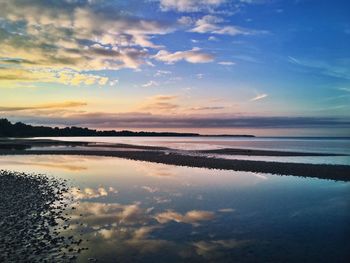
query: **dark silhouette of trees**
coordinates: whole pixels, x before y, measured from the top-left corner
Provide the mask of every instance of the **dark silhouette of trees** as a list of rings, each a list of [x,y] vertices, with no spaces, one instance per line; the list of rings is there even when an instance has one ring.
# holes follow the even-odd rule
[[[187,133],[165,132],[136,132],[124,130],[122,131],[108,130],[104,131],[100,131],[93,129],[84,128],[78,127],[68,127],[64,128],[40,126],[35,126],[29,125],[19,122],[13,124],[6,119],[0,119],[0,137],[44,137],[67,136],[174,136],[178,137],[183,136],[201,136],[196,133]]]

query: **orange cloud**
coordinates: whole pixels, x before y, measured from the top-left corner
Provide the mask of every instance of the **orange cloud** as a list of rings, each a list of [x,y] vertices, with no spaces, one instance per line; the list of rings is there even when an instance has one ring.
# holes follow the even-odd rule
[[[26,106],[14,106],[4,107],[0,107],[0,112],[23,111],[30,110],[37,110],[56,109],[62,109],[66,108],[77,107],[86,106],[87,104],[86,102],[68,101],[64,102],[63,102],[44,104],[40,105]]]

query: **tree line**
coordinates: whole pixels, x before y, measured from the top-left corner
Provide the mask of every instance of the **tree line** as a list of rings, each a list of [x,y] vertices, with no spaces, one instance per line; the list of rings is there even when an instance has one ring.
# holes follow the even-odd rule
[[[73,127],[58,128],[60,127],[34,126],[30,125],[20,122],[12,123],[6,119],[0,119],[0,137],[44,137],[67,136],[170,136],[200,136],[200,134],[194,133],[187,133],[165,132],[145,132],[143,131],[137,132],[125,130],[120,131],[110,130],[103,130],[101,131],[93,129],[71,126]]]

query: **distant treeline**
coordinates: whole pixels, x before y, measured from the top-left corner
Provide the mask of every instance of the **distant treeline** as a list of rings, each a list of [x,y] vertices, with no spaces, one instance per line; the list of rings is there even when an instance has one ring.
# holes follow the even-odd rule
[[[175,137],[183,137],[188,136],[192,137],[199,136],[204,136],[197,133],[188,133],[166,132],[135,132],[126,130],[120,131],[110,130],[104,131],[100,131],[93,129],[84,128],[78,127],[68,127],[64,128],[41,126],[35,126],[29,125],[19,122],[13,124],[6,119],[0,119],[0,137],[44,137],[67,136],[152,136]],[[252,135],[213,135],[216,136],[226,136],[249,137],[255,137]]]
[[[19,122],[13,124],[6,119],[0,119],[0,137],[43,137],[66,136],[201,136],[196,133],[187,133],[165,132],[136,132],[124,130],[125,131],[106,130],[108,131],[100,131],[92,129],[77,127],[55,128],[43,126],[35,126],[29,125]]]

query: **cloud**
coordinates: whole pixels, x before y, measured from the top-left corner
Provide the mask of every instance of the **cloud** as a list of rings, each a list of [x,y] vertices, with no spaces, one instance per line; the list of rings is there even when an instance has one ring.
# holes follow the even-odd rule
[[[0,112],[8,112],[19,111],[36,110],[55,109],[62,109],[66,108],[77,107],[85,106],[88,104],[84,102],[71,101],[67,101],[67,102],[54,103],[38,105],[30,106],[22,106],[4,107],[0,107]]]
[[[247,55],[234,55],[233,58],[239,60],[246,61],[244,62],[258,63],[262,63],[259,61],[255,58],[251,56]]]
[[[158,82],[151,80],[150,81],[142,85],[142,87],[148,88],[151,87],[157,86],[160,84]]]
[[[225,35],[230,35],[232,36],[241,34],[245,35],[250,34],[247,30],[244,30],[234,26],[228,26],[218,25],[223,22],[225,21],[221,18],[216,16],[210,15],[206,15],[199,19],[195,22],[195,26],[190,30],[190,32],[203,33],[207,33]]]
[[[206,221],[213,220],[215,217],[215,213],[208,211],[193,210],[188,212],[184,214],[183,215],[174,211],[170,210],[167,211],[156,215],[155,214],[155,218],[159,223],[163,224],[167,223],[171,221],[176,221],[174,222],[180,223],[197,224],[201,221]]]
[[[196,78],[199,79],[203,79],[204,75],[203,73],[198,73],[197,75],[196,73]]]
[[[145,110],[154,111],[171,111],[176,109],[180,106],[173,101],[179,97],[175,95],[155,95],[157,96],[150,97],[141,107],[141,109]]]
[[[112,187],[107,188],[109,189],[103,187],[99,187],[96,189],[92,189],[94,188],[87,187],[83,189],[80,189],[76,187],[73,187],[70,191],[70,192],[74,198],[79,200],[83,199],[87,199],[104,197],[109,195],[118,193],[119,192]]]
[[[159,77],[171,74],[173,73],[171,71],[161,70],[157,70],[157,71],[154,75],[155,77]]]
[[[117,70],[125,68],[137,69],[146,63],[149,56],[149,49],[157,49],[162,47],[150,41],[156,35],[163,35],[173,31],[174,27],[168,23],[134,17],[124,12],[118,3],[102,5],[89,1],[41,1],[37,0],[29,1],[16,0],[10,1],[0,0],[1,7],[0,14],[2,18],[2,27],[0,37],[0,62],[1,70],[15,70],[12,74],[1,73],[0,81],[21,81],[34,82],[38,80],[53,82],[61,82],[59,74],[54,74],[49,70],[75,72],[71,79],[66,79],[67,85],[77,85],[89,83],[100,85],[106,84],[107,80],[101,76],[99,80],[97,71],[109,69]],[[94,70],[95,80],[85,71]]]
[[[229,66],[235,65],[235,63],[230,61],[222,61],[217,63],[220,65]]]
[[[122,204],[114,203],[110,204],[93,202],[81,202],[75,211],[76,215],[73,215],[73,220],[75,219],[81,221],[81,217],[79,217],[79,214],[84,213],[84,223],[85,223],[92,227],[97,227],[97,229],[104,225],[108,224],[117,223],[124,226],[131,225],[140,224],[145,223],[149,221],[149,217],[144,209],[140,207],[139,203],[135,203],[123,205]],[[88,188],[87,192],[79,193],[77,195],[78,199],[89,199],[93,198],[104,197],[108,195],[114,193],[104,189],[99,190]],[[105,232],[106,236],[108,236],[108,232]],[[102,195],[100,192],[102,191]],[[103,192],[104,191],[108,193]]]
[[[153,58],[160,61],[164,62],[168,64],[172,64],[179,61],[183,60],[188,62],[191,63],[208,63],[213,61],[214,59],[214,55],[202,52],[201,53],[201,49],[197,48],[193,48],[192,50],[182,51],[178,51],[174,53],[171,53],[165,50],[160,50]]]
[[[150,103],[142,107],[142,109],[152,111],[171,111],[178,108],[179,106],[176,104],[168,102],[153,102],[155,103]]]
[[[230,213],[235,211],[235,209],[229,208],[224,208],[217,210],[222,213]]]
[[[241,35],[249,35],[264,34],[268,33],[267,31],[263,30],[253,30],[231,25],[228,25],[222,24],[226,21],[222,18],[217,16],[211,15],[206,15],[196,21],[194,27],[188,31],[198,33],[202,34],[207,33],[221,35],[228,35],[232,36]],[[212,35],[211,37],[210,35],[211,40],[215,40]]]
[[[211,110],[218,110],[225,109],[225,107],[221,106],[208,106],[204,107],[196,107],[190,108],[190,110],[195,111]]]
[[[150,193],[154,193],[160,190],[156,187],[144,186],[141,187],[141,188]]]
[[[81,74],[73,71],[63,70],[55,74],[57,76],[55,80],[57,80],[57,82],[63,83],[67,85],[77,86],[82,84],[87,85],[94,85],[92,84],[104,85],[108,82],[108,78],[91,74]]]
[[[162,11],[168,11],[172,10],[180,12],[199,12],[204,10],[208,10],[218,7],[227,1],[225,0],[160,0],[160,7]]]
[[[247,240],[225,239],[223,240],[218,240],[202,241],[194,242],[193,245],[195,247],[196,251],[197,254],[207,259],[211,259],[216,258],[220,255],[221,257],[225,255],[223,251],[224,250],[231,250],[248,244],[252,242],[248,240]]]
[[[339,90],[347,92],[350,92],[350,88],[342,87],[343,88],[339,88]]]
[[[193,21],[192,17],[187,16],[183,16],[181,17],[176,21],[181,25],[189,25],[193,24],[194,20]]]
[[[0,87],[12,87],[16,85],[16,83],[41,82],[44,83],[58,83],[75,86],[82,85],[90,85],[97,84],[103,86],[108,82],[108,78],[101,76],[93,74],[80,73],[76,71],[72,70],[64,69],[60,70],[56,70],[41,68],[32,68],[28,69],[22,68],[9,68],[11,67],[4,68],[0,67]]]
[[[178,96],[176,95],[156,95],[150,98],[153,100],[158,101],[163,101],[172,100],[178,98]]]
[[[350,80],[350,58],[345,58],[335,59],[331,62],[319,60],[311,59],[303,59],[297,58],[290,56],[288,56],[288,61],[293,64],[304,67],[306,69],[313,70],[323,75],[342,79]]]
[[[253,98],[249,100],[251,101],[257,101],[265,98],[269,96],[266,94],[260,94],[256,96]]]
[[[246,4],[263,4],[270,3],[273,1],[269,0],[239,0],[239,2]]]
[[[38,167],[42,167],[52,169],[65,170],[71,172],[80,172],[88,169],[86,166],[82,165],[82,161],[79,161],[79,164],[75,164],[73,160],[69,160],[64,156],[58,156],[45,158],[45,162],[44,160],[39,160],[33,156],[29,158],[28,159],[19,161],[19,160],[8,162],[16,166],[21,165]]]
[[[119,82],[119,80],[117,79],[113,79],[115,80],[110,80],[109,83],[110,86],[117,86]]]
[[[212,36],[208,37],[208,40],[211,41],[218,41],[219,39],[218,38],[214,36]]]

